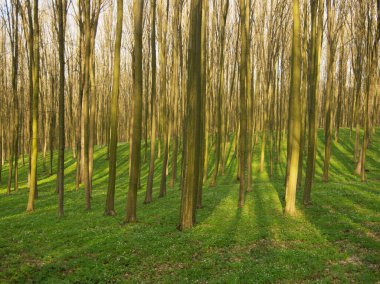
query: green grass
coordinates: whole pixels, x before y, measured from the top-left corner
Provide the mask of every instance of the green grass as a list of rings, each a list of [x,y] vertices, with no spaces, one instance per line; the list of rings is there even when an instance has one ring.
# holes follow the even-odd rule
[[[3,178],[0,191],[0,282],[25,283],[97,283],[112,282],[177,283],[198,282],[202,283],[315,282],[348,282],[377,283],[380,278],[380,133],[375,134],[368,152],[368,182],[362,183],[352,173],[355,166],[352,161],[354,135],[350,137],[348,130],[342,130],[340,144],[334,144],[329,183],[322,183],[321,178],[322,169],[323,137],[320,130],[316,182],[312,192],[313,205],[308,208],[301,207],[302,190],[298,190],[297,197],[298,214],[291,218],[283,215],[285,147],[282,151],[282,161],[275,169],[275,176],[269,180],[267,173],[259,173],[259,147],[255,148],[253,164],[254,174],[254,190],[246,195],[246,203],[243,209],[237,209],[238,187],[236,180],[236,159],[228,160],[225,176],[218,178],[218,187],[204,189],[204,208],[197,212],[197,225],[191,230],[184,232],[177,231],[176,226],[179,219],[179,184],[169,189],[166,197],[157,199],[160,173],[159,159],[157,164],[153,204],[143,205],[147,173],[147,162],[142,165],[142,187],[138,195],[138,224],[123,225],[128,184],[128,145],[119,144],[116,198],[116,217],[103,217],[108,177],[108,163],[105,159],[106,147],[96,148],[93,185],[92,212],[85,212],[85,196],[83,190],[75,191],[75,162],[68,151],[66,157],[65,202],[65,218],[57,219],[57,196],[55,192],[55,176],[49,177],[39,164],[39,198],[36,202],[36,212],[25,213],[27,198],[27,165],[20,168],[20,190],[8,196],[6,192],[7,168],[3,168]]]

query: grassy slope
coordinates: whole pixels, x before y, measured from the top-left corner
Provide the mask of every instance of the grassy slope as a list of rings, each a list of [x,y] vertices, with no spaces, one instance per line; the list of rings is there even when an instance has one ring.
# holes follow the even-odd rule
[[[215,282],[327,282],[346,282],[351,281],[367,283],[380,281],[380,149],[380,133],[376,134],[368,154],[369,183],[362,183],[352,173],[355,166],[352,162],[353,144],[348,130],[342,130],[342,143],[334,146],[331,167],[331,182],[326,184],[321,182],[323,139],[320,131],[316,182],[312,194],[314,205],[305,209],[298,203],[299,213],[294,219],[282,215],[282,202],[284,194],[283,178],[284,168],[279,166],[273,179],[269,180],[266,173],[259,174],[259,146],[254,149],[254,191],[247,194],[245,208],[237,210],[238,186],[235,180],[236,160],[229,161],[225,176],[220,177],[218,187],[204,189],[204,208],[198,211],[196,228],[183,233],[176,230],[179,213],[179,198],[178,183],[174,189],[168,189],[168,197],[157,199],[160,171],[157,170],[153,204],[143,205],[147,173],[147,163],[142,164],[142,187],[138,196],[138,224],[122,225],[126,200],[128,167],[127,156],[128,147],[124,144],[119,146],[116,198],[117,217],[104,217],[103,213],[108,179],[108,163],[105,159],[106,148],[96,149],[95,160],[94,187],[91,212],[84,212],[85,201],[83,190],[74,191],[75,163],[70,154],[66,155],[65,218],[57,219],[57,197],[54,192],[55,176],[50,177],[40,169],[39,174],[40,196],[36,203],[36,212],[29,214],[25,212],[27,199],[26,178],[27,165],[21,168],[21,184],[19,192],[5,195],[7,169],[4,169],[0,192],[0,282],[76,282],[80,283],[113,281],[130,282]],[[302,195],[299,189],[298,201]]]

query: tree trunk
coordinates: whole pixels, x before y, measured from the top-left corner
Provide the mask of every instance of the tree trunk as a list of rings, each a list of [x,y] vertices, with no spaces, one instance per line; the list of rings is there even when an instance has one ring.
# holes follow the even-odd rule
[[[65,45],[65,28],[66,18],[67,0],[57,0],[58,16],[58,31],[59,53],[59,95],[59,112],[58,116],[59,121],[58,154],[57,180],[58,198],[58,215],[63,218],[64,212],[64,161],[65,139],[65,122],[64,118],[65,112],[64,91],[65,85],[65,63],[64,59]],[[52,145],[49,147],[53,148]],[[51,152],[52,157],[53,152]]]
[[[297,181],[299,157],[300,146],[301,116],[301,98],[300,94],[301,80],[301,65],[302,61],[301,57],[300,16],[299,0],[293,0],[293,31],[292,54],[291,85],[289,101],[288,145],[288,154],[290,154],[290,158],[288,158],[287,171],[288,175],[287,178],[285,194],[285,213],[290,215],[294,214],[296,210],[295,205],[296,197]]]
[[[240,185],[239,194],[238,207],[244,207],[245,191],[246,156],[246,146],[247,124],[247,113],[246,90],[246,82],[247,64],[246,60],[247,56],[247,30],[245,24],[246,10],[247,0],[239,0],[240,14],[241,43],[240,64],[240,124],[239,147],[239,175]]]
[[[115,191],[117,156],[117,148],[118,128],[119,96],[120,74],[120,54],[122,33],[123,11],[123,0],[117,0],[117,16],[115,44],[114,57],[114,63],[112,90],[110,124],[109,166],[109,178],[105,211],[105,215],[115,215],[114,201],[115,195]]]
[[[191,0],[190,9],[188,63],[187,94],[187,105],[185,123],[184,127],[187,131],[186,136],[186,141],[184,144],[184,157],[182,181],[182,188],[179,230],[185,230],[191,228],[195,222],[196,202],[199,171],[199,163],[202,162],[199,156],[201,149],[201,126],[200,115],[202,99],[201,90],[201,33],[202,11],[202,0]]]
[[[150,37],[151,43],[152,69],[152,83],[150,113],[151,126],[150,143],[150,158],[148,179],[145,199],[144,203],[150,203],[152,200],[153,184],[154,178],[155,156],[155,143],[156,133],[155,110],[156,84],[156,23],[156,0],[151,0],[151,39]]]
[[[32,138],[31,161],[30,186],[28,202],[27,211],[34,211],[34,201],[36,196],[37,188],[37,167],[38,145],[38,108],[39,86],[40,53],[39,48],[39,31],[38,8],[38,0],[34,0],[34,6],[33,19],[34,25],[33,32],[34,52],[33,65],[33,91],[32,118]]]
[[[141,137],[142,127],[141,123],[142,119],[142,96],[143,90],[142,57],[142,41],[143,9],[143,1],[138,0],[134,0],[133,5],[134,35],[134,49],[133,53],[134,61],[134,75],[133,79],[134,83],[133,88],[133,130],[131,150],[131,165],[129,181],[129,186],[126,211],[126,216],[125,223],[137,222],[136,215],[137,192],[140,167],[140,159]]]
[[[320,55],[320,51],[322,42],[323,22],[323,11],[324,5],[322,0],[317,1],[311,0],[311,49],[308,70],[309,74],[308,79],[309,83],[308,90],[308,143],[307,164],[305,186],[303,200],[304,205],[307,205],[311,203],[311,192],[315,171],[315,159],[317,143],[317,98],[319,77]]]
[[[163,162],[162,167],[160,188],[159,197],[164,197],[166,194],[166,185],[167,167],[169,151],[169,139],[170,127],[168,127],[168,109],[169,101],[167,98],[166,72],[167,58],[166,54],[167,30],[168,12],[169,6],[169,2],[166,3],[167,10],[166,14],[164,4],[165,0],[160,0],[158,8],[159,8],[159,15],[160,19],[159,24],[159,45],[160,47],[159,52],[160,74],[160,88],[163,107],[162,106],[163,111],[161,116],[162,120],[162,134],[164,142],[164,154],[162,160]]]

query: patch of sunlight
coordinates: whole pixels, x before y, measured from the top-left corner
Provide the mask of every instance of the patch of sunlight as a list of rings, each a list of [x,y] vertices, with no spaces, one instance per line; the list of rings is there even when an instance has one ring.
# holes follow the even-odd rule
[[[202,228],[206,228],[211,224],[215,224],[215,220],[219,220],[223,223],[226,224],[231,221],[233,220],[232,212],[235,212],[237,209],[237,199],[233,196],[232,191],[233,190],[238,190],[237,186],[233,186],[236,188],[229,190],[231,191],[225,198],[221,199],[219,203],[214,207],[210,215],[205,219],[201,222],[197,224],[197,227]]]
[[[52,182],[56,180],[56,174],[52,174],[52,175],[42,179],[40,178],[39,180],[38,178],[37,185],[42,185],[47,183]]]
[[[32,216],[36,214],[40,214],[50,212],[55,210],[55,211],[59,210],[57,209],[57,205],[53,204],[55,205],[40,207],[36,209],[32,212],[27,212],[26,210],[16,213],[18,214],[9,215],[0,217],[0,220],[11,220],[15,219],[22,220],[22,218],[27,218],[28,216]],[[25,208],[26,209],[26,205]]]

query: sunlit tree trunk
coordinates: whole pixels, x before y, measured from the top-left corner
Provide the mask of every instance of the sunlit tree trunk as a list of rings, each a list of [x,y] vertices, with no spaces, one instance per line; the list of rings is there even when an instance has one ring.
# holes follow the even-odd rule
[[[301,54],[301,42],[300,15],[299,0],[293,0],[293,32],[292,53],[292,57],[291,61],[292,65],[291,72],[291,82],[289,102],[288,143],[288,154],[290,154],[290,158],[288,158],[287,171],[288,175],[286,184],[285,197],[285,213],[290,215],[294,214],[296,210],[295,205],[296,197],[297,181],[299,157],[300,146],[301,116],[301,97],[300,93],[301,81],[301,65],[302,61]]]
[[[39,63],[40,59],[39,42],[39,30],[38,7],[38,0],[34,0],[33,15],[33,22],[34,26],[33,31],[34,54],[33,63],[33,98],[32,117],[33,115],[32,124],[32,141],[31,160],[31,164],[30,185],[28,203],[27,207],[27,211],[34,211],[34,204],[35,196],[37,189],[37,167],[38,145],[38,108],[39,86],[39,70],[40,68]]]

